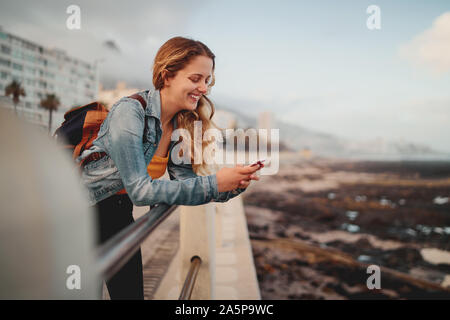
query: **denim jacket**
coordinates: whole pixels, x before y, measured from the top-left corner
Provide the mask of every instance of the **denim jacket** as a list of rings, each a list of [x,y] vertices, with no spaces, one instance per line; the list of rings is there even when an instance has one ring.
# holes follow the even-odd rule
[[[82,169],[82,180],[89,192],[89,199],[91,206],[115,194],[124,187],[134,205],[143,206],[160,203],[186,205],[200,205],[211,201],[224,202],[234,197],[246,189],[239,188],[230,192],[218,192],[217,180],[216,175],[198,176],[194,173],[190,164],[174,164],[171,160],[171,151],[176,141],[171,142],[169,152],[168,172],[171,180],[154,180],[148,175],[147,168],[156,150],[162,135],[160,91],[153,89],[139,92],[147,103],[145,111],[137,100],[126,97],[121,99],[113,105],[107,117],[102,124],[97,137],[90,149],[84,151],[76,161],[82,160],[94,152],[105,152],[107,155],[98,160],[90,162]],[[144,136],[145,121],[148,129]]]

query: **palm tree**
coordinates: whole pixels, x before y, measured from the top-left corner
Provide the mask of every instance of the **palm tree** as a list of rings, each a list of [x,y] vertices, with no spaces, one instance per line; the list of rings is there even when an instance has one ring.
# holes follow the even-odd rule
[[[46,97],[40,101],[40,107],[41,107],[49,111],[49,122],[48,129],[49,135],[51,130],[52,116],[52,112],[57,110],[60,104],[60,102],[58,98],[55,94],[46,94]]]
[[[12,96],[15,112],[17,115],[17,108],[16,110],[17,105],[20,101],[21,96],[25,97],[26,95],[24,88],[21,85],[18,81],[14,80],[5,88],[5,96],[13,95]]]

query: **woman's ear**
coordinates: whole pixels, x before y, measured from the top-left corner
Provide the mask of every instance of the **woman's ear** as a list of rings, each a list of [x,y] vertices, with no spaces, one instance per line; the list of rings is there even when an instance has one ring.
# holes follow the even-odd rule
[[[170,85],[171,80],[170,82],[169,72],[167,70],[163,70],[161,74],[162,78],[164,81],[164,87],[169,87]]]

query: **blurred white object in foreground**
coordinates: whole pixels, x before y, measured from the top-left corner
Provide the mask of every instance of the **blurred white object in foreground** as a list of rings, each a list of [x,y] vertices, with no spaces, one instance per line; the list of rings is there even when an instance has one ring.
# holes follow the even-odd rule
[[[94,269],[95,229],[93,213],[88,206],[83,189],[77,178],[77,172],[69,154],[53,142],[43,131],[21,121],[10,112],[2,108],[0,112],[0,182],[0,299],[99,299],[99,288],[101,281],[97,276]],[[79,275],[79,290],[76,279]]]

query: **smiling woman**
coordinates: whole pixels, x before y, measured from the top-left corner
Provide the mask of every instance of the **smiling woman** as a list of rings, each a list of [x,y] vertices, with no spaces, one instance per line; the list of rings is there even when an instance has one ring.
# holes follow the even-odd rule
[[[155,58],[153,70],[153,81],[154,89],[149,89],[121,99],[113,105],[102,125],[92,146],[83,152],[78,159],[83,165],[82,178],[89,191],[91,204],[95,205],[98,213],[100,237],[99,242],[102,243],[134,221],[132,216],[133,205],[146,206],[159,203],[187,205],[200,205],[211,201],[224,202],[238,195],[246,189],[251,180],[260,180],[254,173],[263,166],[223,168],[216,173],[206,176],[197,176],[194,161],[194,144],[191,144],[190,163],[176,163],[171,159],[176,157],[175,141],[171,141],[172,133],[176,128],[187,130],[194,137],[194,121],[202,121],[202,135],[212,125],[211,120],[214,110],[212,102],[206,97],[214,83],[215,56],[207,46],[200,42],[180,37],[176,37],[167,41],[158,51]],[[140,250],[106,283],[112,299],[142,299],[143,295],[141,254]],[[172,181],[157,179],[167,170]]]
[[[161,92],[161,103],[164,105],[178,105],[175,109],[177,111],[176,118],[178,128],[186,128],[192,137],[194,137],[194,121],[202,121],[202,137],[206,130],[212,126],[211,119],[214,113],[214,107],[212,102],[206,97],[214,83],[215,56],[208,47],[201,42],[181,37],[175,37],[166,42],[159,50],[156,56],[153,71],[153,81],[155,88]],[[194,144],[192,144],[191,157],[194,171],[196,171],[199,165],[194,164]],[[169,113],[168,118],[170,119],[173,115]],[[169,119],[162,119],[163,123]],[[207,142],[204,142],[204,148]]]

